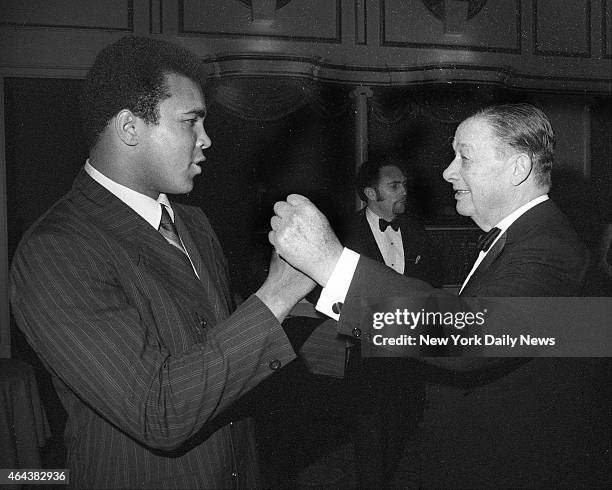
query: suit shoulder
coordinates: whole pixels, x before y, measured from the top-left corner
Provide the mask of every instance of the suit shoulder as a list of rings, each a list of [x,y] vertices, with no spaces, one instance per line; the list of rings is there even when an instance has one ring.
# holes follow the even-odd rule
[[[35,236],[39,236],[49,234],[56,236],[60,236],[64,234],[75,234],[82,230],[84,234],[91,225],[87,219],[84,219],[81,213],[76,212],[77,206],[72,200],[70,192],[57,201],[28,227],[21,240],[22,243]]]

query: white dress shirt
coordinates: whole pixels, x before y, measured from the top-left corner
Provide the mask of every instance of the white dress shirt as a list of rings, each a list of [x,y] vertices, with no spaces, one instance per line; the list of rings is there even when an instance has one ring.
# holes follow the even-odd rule
[[[385,264],[399,273],[403,275],[405,266],[403,245],[402,234],[400,228],[396,231],[389,225],[384,232],[381,232],[379,222],[381,217],[368,208],[366,208],[365,215],[378,247],[382,255]]]

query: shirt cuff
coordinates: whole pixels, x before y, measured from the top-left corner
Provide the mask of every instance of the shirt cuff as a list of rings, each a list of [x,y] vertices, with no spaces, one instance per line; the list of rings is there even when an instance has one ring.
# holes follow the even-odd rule
[[[326,315],[335,320],[339,319],[342,306],[351,283],[360,255],[350,249],[344,248],[342,253],[326,285],[322,290],[320,297],[316,305],[316,310]]]

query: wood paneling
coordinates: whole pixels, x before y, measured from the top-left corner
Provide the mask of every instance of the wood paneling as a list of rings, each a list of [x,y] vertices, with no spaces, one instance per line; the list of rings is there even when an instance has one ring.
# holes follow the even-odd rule
[[[591,0],[534,0],[533,6],[534,46],[534,55],[556,56],[590,57],[591,49]]]
[[[607,58],[612,58],[612,35],[610,32],[612,28],[612,1],[608,0],[602,0],[603,2],[602,21],[601,25],[602,35],[602,57]]]
[[[41,0],[0,0],[0,11],[2,15],[0,24],[24,27],[37,27],[110,30],[133,31],[133,0],[63,0],[59,1]]]
[[[366,0],[354,0],[355,28],[355,40],[356,44],[362,45],[366,45],[368,41],[367,16],[367,5]]]

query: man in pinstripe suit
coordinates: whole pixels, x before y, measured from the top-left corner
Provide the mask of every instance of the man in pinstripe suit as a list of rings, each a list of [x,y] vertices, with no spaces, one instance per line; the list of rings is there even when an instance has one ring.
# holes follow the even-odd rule
[[[87,77],[82,108],[90,150],[89,158],[70,191],[31,227],[23,238],[12,264],[10,294],[17,323],[52,374],[58,394],[69,415],[65,435],[72,487],[81,488],[218,488],[258,486],[258,472],[251,420],[240,419],[231,406],[256,385],[296,357],[279,321],[315,284],[276,256],[264,285],[233,313],[224,257],[217,238],[202,210],[170,202],[165,194],[189,193],[211,141],[202,126],[206,109],[200,84],[201,66],[194,54],[176,46],[146,38],[126,37],[101,51]]]

